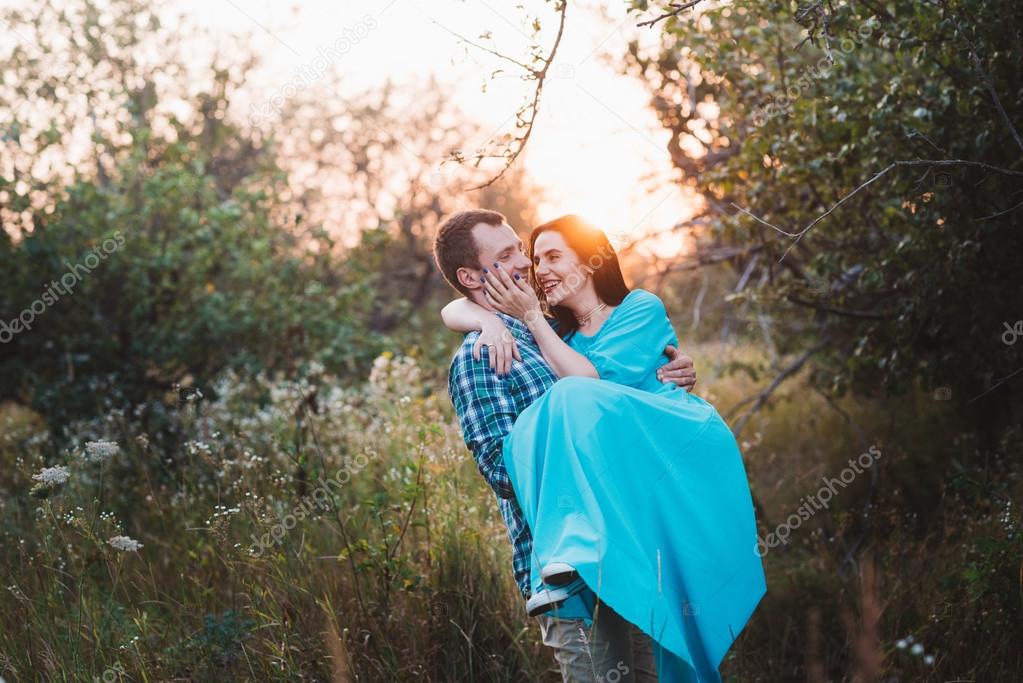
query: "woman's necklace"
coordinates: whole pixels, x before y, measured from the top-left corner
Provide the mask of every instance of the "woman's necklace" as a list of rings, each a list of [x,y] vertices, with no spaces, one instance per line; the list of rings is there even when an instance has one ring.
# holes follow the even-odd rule
[[[587,325],[594,315],[607,307],[607,304],[602,302],[582,316],[577,316],[577,321],[580,326],[584,326]]]

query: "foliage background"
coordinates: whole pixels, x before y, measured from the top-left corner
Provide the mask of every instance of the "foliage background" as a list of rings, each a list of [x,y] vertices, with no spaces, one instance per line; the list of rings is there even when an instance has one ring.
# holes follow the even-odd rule
[[[460,187],[488,180],[487,167],[464,163],[438,184],[433,163],[479,131],[436,82],[400,88],[387,83],[344,103],[328,96],[330,82],[290,99],[272,124],[248,120],[231,109],[236,93],[258,61],[241,39],[198,62],[149,0],[77,0],[8,10],[1,19],[19,32],[0,69],[0,310],[8,323],[112,234],[124,242],[0,350],[0,565],[0,675],[7,680],[559,680],[510,580],[507,540],[493,500],[464,449],[443,385],[454,339],[435,313],[451,295],[432,263],[429,240],[444,215],[466,204]],[[727,680],[1019,680],[1023,623],[1023,546],[1020,539],[1020,348],[1010,333],[1020,317],[1023,82],[1021,7],[1010,0],[892,2],[711,2],[643,29],[657,35],[608,58],[647,87],[680,183],[701,197],[701,214],[672,228],[692,241],[692,253],[647,260],[625,248],[630,281],[661,294],[700,372],[700,391],[729,418],[741,441],[765,536],[854,456],[877,444],[882,461],[765,558],[770,592],[721,668]],[[501,210],[520,230],[536,223],[540,189],[514,164],[500,181],[472,194],[471,203]],[[47,487],[32,476],[45,466],[68,466],[68,482]],[[339,216],[357,230],[353,245],[323,227]],[[116,456],[93,463],[88,442],[116,441]],[[107,541],[118,534],[142,541],[138,553],[116,551]],[[252,550],[290,517],[295,525],[262,552]],[[661,15],[662,7],[633,2],[637,20]]]

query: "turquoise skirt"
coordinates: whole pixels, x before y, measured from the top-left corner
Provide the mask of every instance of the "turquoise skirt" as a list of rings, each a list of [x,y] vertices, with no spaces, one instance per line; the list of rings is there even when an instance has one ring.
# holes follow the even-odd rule
[[[660,681],[718,682],[718,665],[749,619],[767,588],[759,548],[752,499],[742,458],[731,430],[709,402],[682,390],[651,393],[613,382],[579,377],[565,377],[521,413],[503,443],[505,463],[523,513],[533,535],[532,590],[543,587],[539,569],[551,562],[570,563],[601,601],[653,638]]]

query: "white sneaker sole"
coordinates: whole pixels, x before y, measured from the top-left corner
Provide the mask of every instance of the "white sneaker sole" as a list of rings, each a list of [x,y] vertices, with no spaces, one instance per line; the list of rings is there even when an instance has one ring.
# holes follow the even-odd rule
[[[545,583],[554,586],[559,586],[569,584],[579,578],[578,574],[574,567],[566,563],[558,562],[552,562],[541,569],[541,576]]]
[[[534,617],[547,612],[557,606],[561,605],[565,600],[586,588],[585,582],[580,578],[566,585],[536,592],[529,599],[526,604],[527,615]]]

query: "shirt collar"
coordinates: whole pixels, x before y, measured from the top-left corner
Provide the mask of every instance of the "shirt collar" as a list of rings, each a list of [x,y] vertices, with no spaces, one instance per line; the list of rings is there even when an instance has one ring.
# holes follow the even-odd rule
[[[527,326],[520,320],[512,316],[499,311],[495,312],[498,316],[505,324],[511,332],[517,336],[526,335],[531,335]]]

